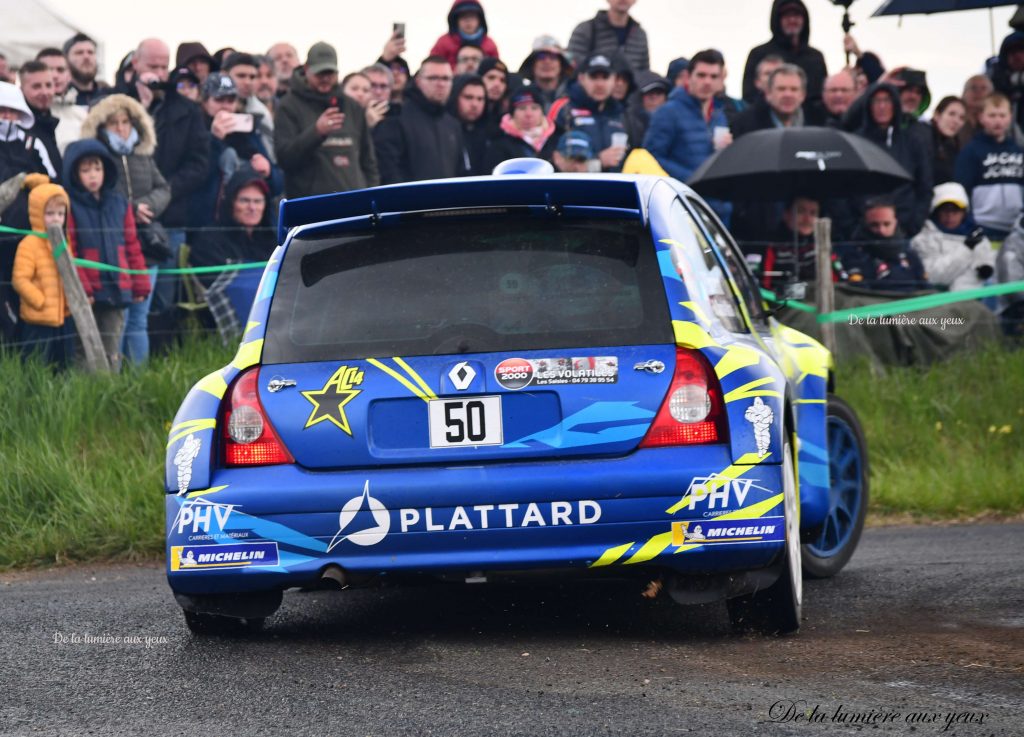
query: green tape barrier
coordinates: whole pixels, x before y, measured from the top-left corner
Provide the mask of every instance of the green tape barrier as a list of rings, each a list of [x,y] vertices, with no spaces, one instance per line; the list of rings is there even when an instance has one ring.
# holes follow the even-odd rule
[[[249,263],[229,264],[218,266],[214,266],[179,268],[159,268],[159,274],[190,274],[213,273],[251,269],[264,268],[268,262],[253,262]],[[73,258],[74,264],[81,267],[102,271],[132,274],[148,274],[150,269],[127,269],[100,262],[77,258]]]
[[[846,321],[850,318],[874,318],[929,309],[959,302],[1006,294],[1024,290],[1024,280],[969,290],[932,294],[879,304],[836,311],[817,315],[817,323],[830,323]],[[256,262],[215,266],[160,269],[160,274],[202,274],[265,268],[268,262]],[[73,262],[78,266],[104,271],[134,274],[149,274],[149,269],[127,269],[103,263],[74,257]],[[760,289],[763,298],[774,304],[813,314],[817,313],[816,308],[809,304],[794,300],[780,300],[770,290]],[[48,238],[48,234],[0,225],[0,232]],[[66,239],[55,251],[54,255],[59,256],[67,246]]]
[[[2,225],[0,225],[0,233],[8,233],[22,235],[34,235],[45,239],[49,236],[45,233],[29,230],[20,229]]]
[[[818,314],[816,320],[820,323],[831,323],[847,321],[851,318],[873,318],[924,310],[964,301],[969,301],[991,296],[996,296],[1020,291],[1024,291],[1024,280],[968,290],[931,294],[883,303]],[[761,293],[764,298],[772,303],[810,313],[818,313],[814,307],[806,303],[779,299],[769,290],[762,289]]]
[[[842,322],[852,317],[857,318],[879,317],[923,310],[963,301],[967,301],[1010,293],[1024,290],[1024,280],[974,289],[925,295],[881,304],[854,308],[818,315],[817,322],[822,323]]]
[[[179,268],[160,268],[160,274],[190,274],[213,273],[265,268],[268,262],[258,262],[214,266]],[[148,274],[150,269],[127,269],[100,262],[77,258],[72,258],[73,263],[78,266],[103,271],[133,274]],[[48,234],[31,230],[19,229],[8,226],[0,225],[0,233],[8,233],[20,235],[34,235],[48,240]],[[67,246],[66,238],[54,251],[54,258],[58,257]]]

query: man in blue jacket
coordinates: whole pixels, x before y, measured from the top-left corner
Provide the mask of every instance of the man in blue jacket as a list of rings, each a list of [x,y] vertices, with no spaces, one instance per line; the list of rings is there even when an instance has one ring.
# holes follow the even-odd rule
[[[653,114],[643,145],[657,160],[664,170],[679,181],[686,182],[698,167],[718,148],[724,148],[732,141],[724,111],[715,104],[715,92],[720,87],[724,66],[724,59],[718,51],[710,49],[698,53],[690,59],[688,87],[676,89],[669,97],[668,101]],[[726,224],[732,207],[726,203],[710,203]]]

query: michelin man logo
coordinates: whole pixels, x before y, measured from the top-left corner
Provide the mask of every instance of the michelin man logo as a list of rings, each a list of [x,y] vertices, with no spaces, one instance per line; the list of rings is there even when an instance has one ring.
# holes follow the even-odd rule
[[[390,529],[390,514],[386,507],[378,500],[369,495],[369,481],[367,480],[362,494],[346,502],[339,515],[339,530],[335,535],[328,547],[326,552],[331,552],[337,545],[346,540],[360,546],[372,546],[382,541]],[[354,520],[359,513],[365,510],[371,513],[374,526],[346,534],[345,530]]]
[[[177,467],[178,495],[184,495],[188,488],[191,481],[192,473],[192,465],[199,452],[201,445],[201,441],[197,439],[190,433],[185,440],[175,455],[174,459],[174,463]]]
[[[770,431],[774,416],[773,411],[770,406],[764,404],[760,397],[756,397],[753,404],[745,411],[744,418],[752,424],[757,448],[757,455],[762,456],[767,454],[770,443]]]

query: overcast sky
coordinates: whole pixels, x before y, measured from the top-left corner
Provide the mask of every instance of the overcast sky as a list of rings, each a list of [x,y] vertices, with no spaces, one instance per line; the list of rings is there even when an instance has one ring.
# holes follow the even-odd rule
[[[409,48],[406,56],[414,69],[443,31],[450,0],[302,0],[290,4],[281,0],[182,0],[140,3],[121,0],[47,0],[50,7],[99,36],[106,49],[104,73],[108,80],[119,59],[144,36],[161,36],[174,49],[180,41],[200,40],[212,51],[227,45],[260,53],[276,41],[289,40],[299,49],[301,59],[311,44],[323,39],[338,47],[342,73],[359,68],[376,59],[394,21],[406,22]],[[889,67],[904,64],[926,69],[934,101],[947,94],[960,92],[964,79],[980,70],[990,51],[989,12],[982,10],[903,18],[869,18],[883,0],[855,0],[850,13],[857,25],[852,32],[863,49],[875,50]],[[738,96],[744,63],[749,49],[767,40],[770,0],[638,0],[632,12],[648,31],[653,68],[663,74],[670,60],[712,45],[724,52],[730,72],[728,91]],[[574,26],[607,5],[601,0],[483,0],[491,32],[505,61],[515,69],[527,55],[534,37],[548,32],[566,44]],[[841,10],[828,0],[805,0],[811,15],[812,44],[824,52],[830,71],[843,66]],[[1007,32],[1012,6],[994,10],[996,47]]]

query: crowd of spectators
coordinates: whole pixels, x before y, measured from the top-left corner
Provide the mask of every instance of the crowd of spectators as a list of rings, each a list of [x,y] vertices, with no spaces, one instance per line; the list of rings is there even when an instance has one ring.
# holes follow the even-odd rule
[[[141,364],[149,354],[149,336],[171,330],[179,280],[159,273],[185,263],[211,266],[267,259],[275,244],[272,229],[276,200],[400,182],[487,174],[506,158],[544,158],[559,172],[617,172],[641,149],[663,172],[684,182],[716,151],[757,130],[824,125],[862,137],[887,150],[912,175],[912,182],[872,197],[816,200],[811,192],[790,202],[711,201],[712,207],[740,240],[756,275],[767,288],[814,276],[813,221],[829,215],[839,242],[832,278],[871,288],[905,290],[931,287],[954,290],[1024,278],[1024,131],[1024,31],[1013,30],[984,72],[967,78],[961,94],[944,95],[928,118],[932,98],[925,72],[897,65],[886,70],[880,56],[844,38],[852,64],[829,75],[823,54],[809,45],[810,13],[802,0],[774,0],[768,18],[771,37],[745,59],[740,99],[726,94],[727,60],[713,47],[673,60],[664,76],[651,69],[647,34],[629,12],[637,0],[607,0],[607,8],[577,25],[564,48],[551,34],[540,35],[518,68],[502,57],[480,1],[456,0],[448,13],[446,30],[415,69],[405,59],[404,29],[397,24],[378,60],[342,75],[335,47],[319,41],[303,53],[283,41],[258,54],[226,47],[211,54],[201,41],[181,43],[174,52],[159,38],[146,38],[124,58],[110,83],[98,78],[96,43],[83,33],[43,50],[13,73],[0,64],[0,180],[0,217],[5,227],[38,231],[50,223],[65,226],[75,255],[144,274],[81,268],[80,277],[93,306],[107,353]],[[70,318],[54,265],[36,237],[0,232],[0,321],[4,340],[43,345],[54,361],[64,360]],[[223,280],[215,275],[198,280],[214,300]],[[999,307],[1019,309],[1020,295],[1009,295]]]

